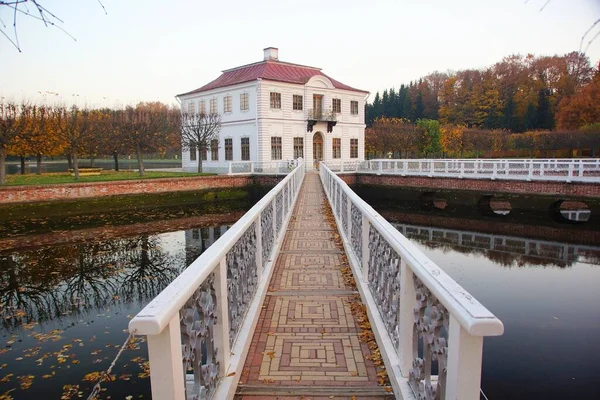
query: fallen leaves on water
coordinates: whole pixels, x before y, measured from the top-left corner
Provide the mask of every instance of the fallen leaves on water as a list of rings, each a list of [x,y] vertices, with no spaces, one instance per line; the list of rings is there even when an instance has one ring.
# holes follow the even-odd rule
[[[68,384],[63,386],[63,393],[61,397],[61,400],[68,400],[70,399],[78,393],[79,389],[79,385],[70,385]]]
[[[101,371],[96,371],[87,374],[84,376],[83,381],[96,383],[96,382],[100,380],[101,377],[105,381],[115,381],[117,377],[113,374],[109,375],[105,374],[105,372]]]
[[[18,376],[17,378],[19,381],[20,386],[21,390],[26,390],[30,388],[32,384],[35,377],[34,375],[25,375],[23,376]]]

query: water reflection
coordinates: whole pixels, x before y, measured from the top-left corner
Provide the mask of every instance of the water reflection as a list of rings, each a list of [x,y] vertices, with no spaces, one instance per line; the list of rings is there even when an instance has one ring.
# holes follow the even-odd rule
[[[86,397],[93,382],[83,382],[85,374],[106,368],[118,350],[116,344],[125,341],[128,320],[170,283],[188,265],[228,230],[229,225],[209,226],[193,226],[183,231],[168,232],[168,222],[164,222],[163,227],[168,233],[152,234],[145,233],[123,238],[100,240],[0,251],[0,332],[6,341],[0,349],[0,398],[8,392],[14,398],[62,398],[64,385],[78,384],[78,392],[83,390]],[[146,374],[140,373],[145,367],[146,348],[138,342],[117,366],[124,381],[112,382],[102,397],[110,396],[149,395],[149,382]],[[19,385],[23,376],[46,376],[34,381],[30,388]],[[182,223],[174,220],[175,227]]]
[[[576,262],[582,262],[600,265],[600,247],[579,245],[526,238],[522,237],[488,234],[462,230],[448,229],[406,224],[393,224],[397,230],[410,239],[416,240],[425,246],[432,249],[436,248],[450,250],[470,254],[481,254],[494,261],[504,266],[519,266],[530,265],[567,267],[572,265]]]

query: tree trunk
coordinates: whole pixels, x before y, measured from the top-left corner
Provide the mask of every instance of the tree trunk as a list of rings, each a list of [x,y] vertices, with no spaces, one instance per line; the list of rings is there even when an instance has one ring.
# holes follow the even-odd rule
[[[72,157],[71,153],[68,153],[67,156],[68,165],[68,169],[73,169],[73,166]]]
[[[94,156],[90,156],[90,167],[93,168],[94,168]]]
[[[77,153],[74,149],[71,154],[73,167],[74,175],[75,180],[78,181],[79,179],[79,170]]]
[[[115,167],[115,171],[119,172],[119,164],[118,153],[117,151],[113,151],[113,156]]]
[[[137,161],[138,160],[139,175],[143,177],[145,175],[145,171],[144,169],[142,152],[140,147],[138,143],[136,146]]]
[[[25,174],[25,167],[26,169],[25,161],[25,157],[21,155],[20,158],[20,165],[21,169],[20,170],[20,174],[23,175]]]
[[[5,148],[2,146],[0,146],[0,184],[5,184],[6,182],[6,157],[7,153]]]
[[[37,171],[36,169],[36,174],[41,175],[42,171],[42,155],[41,153],[37,153],[36,158],[36,165]]]
[[[202,165],[202,149],[199,153],[198,158],[198,166],[197,171],[198,173],[202,173],[203,172]]]

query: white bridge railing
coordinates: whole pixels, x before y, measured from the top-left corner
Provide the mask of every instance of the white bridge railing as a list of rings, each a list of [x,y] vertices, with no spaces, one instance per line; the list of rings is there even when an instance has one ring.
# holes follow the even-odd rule
[[[333,172],[343,172],[374,173],[384,175],[443,177],[501,180],[550,181],[579,182],[600,182],[600,159],[378,159],[374,160],[346,162],[328,162],[327,164]]]
[[[159,400],[204,399],[210,398],[221,399],[232,398],[244,363],[273,269],[273,265],[305,174],[304,162],[300,161],[294,169],[220,238],[186,269],[166,288],[130,321],[129,330],[136,335],[147,335],[151,377],[152,398]]]
[[[299,161],[297,160],[291,160],[287,161],[256,162],[252,161],[242,161],[228,162],[228,169],[227,174],[230,175],[259,174],[269,174],[273,175],[282,174],[288,174],[296,166]]]
[[[362,298],[367,307],[373,330],[375,334],[396,395],[401,394],[401,398],[469,400],[480,398],[483,337],[502,335],[504,330],[502,322],[469,294],[357,195],[334,173],[322,163],[320,169],[321,178],[335,217]]]

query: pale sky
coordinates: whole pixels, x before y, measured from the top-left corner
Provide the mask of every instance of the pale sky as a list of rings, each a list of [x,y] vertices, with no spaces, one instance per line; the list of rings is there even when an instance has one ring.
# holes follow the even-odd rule
[[[398,86],[432,72],[487,67],[511,54],[561,55],[579,49],[581,37],[600,16],[600,0],[553,0],[540,12],[547,0],[342,0],[231,0],[227,1],[179,0],[102,0],[109,15],[105,14],[96,0],[59,1],[42,0],[48,9],[64,20],[64,27],[77,41],[56,29],[44,27],[40,22],[21,17],[18,21],[18,35],[23,53],[19,53],[5,38],[0,36],[0,95],[12,100],[39,101],[39,92],[59,93],[58,101],[96,106],[115,106],[155,100],[174,104],[174,95],[195,89],[218,77],[222,70],[262,60],[264,47],[279,47],[279,60],[320,67],[328,75],[351,86],[370,91],[372,100],[376,91]],[[594,65],[600,60],[600,36],[586,52]],[[0,18],[10,31],[13,15],[0,6]],[[592,38],[600,29],[598,25],[588,37]]]

